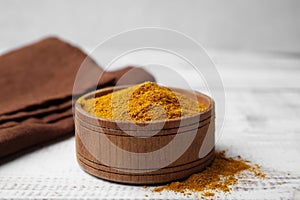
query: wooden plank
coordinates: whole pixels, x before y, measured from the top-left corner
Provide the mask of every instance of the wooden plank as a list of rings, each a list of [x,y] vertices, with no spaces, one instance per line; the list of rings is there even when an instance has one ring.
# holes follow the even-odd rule
[[[219,195],[215,199],[300,199],[300,174],[299,170],[300,162],[300,125],[299,121],[300,115],[300,59],[293,58],[265,56],[249,54],[239,54],[217,51],[212,53],[224,82],[226,95],[226,119],[222,135],[217,144],[219,150],[227,149],[230,156],[240,155],[244,158],[262,165],[268,177],[264,180],[249,178],[241,178],[239,184],[234,187],[233,192],[227,196]],[[150,188],[144,189],[140,187],[117,184],[97,179],[83,172],[79,167],[75,160],[74,138],[70,138],[63,141],[44,147],[1,165],[0,170],[0,198],[38,198],[71,199],[96,198],[116,199],[120,198],[133,199],[147,199],[151,198],[166,199],[188,199],[180,194],[175,194],[171,192],[155,193],[150,192]],[[186,69],[181,73],[189,73]],[[195,88],[198,82],[193,82]]]

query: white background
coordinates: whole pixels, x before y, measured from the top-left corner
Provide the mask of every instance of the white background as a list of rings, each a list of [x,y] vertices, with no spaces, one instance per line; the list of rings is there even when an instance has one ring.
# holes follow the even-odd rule
[[[99,0],[74,1],[58,0],[28,0],[24,1],[12,0],[6,1],[0,0],[0,48],[5,49],[48,35],[58,35],[79,44],[84,47],[96,45],[108,37],[121,31],[142,26],[151,26],[175,29],[191,36],[208,48],[220,48],[224,49],[272,51],[300,53],[300,2],[296,0],[250,0],[242,1],[238,0],[222,1],[213,0],[209,1],[199,1],[195,0],[185,1],[175,0],[171,1],[131,0],[120,1],[114,0],[107,1]]]

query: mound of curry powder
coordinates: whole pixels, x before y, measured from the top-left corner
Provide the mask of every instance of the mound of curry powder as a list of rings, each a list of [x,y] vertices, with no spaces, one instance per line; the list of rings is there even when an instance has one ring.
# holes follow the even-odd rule
[[[216,152],[215,158],[211,166],[208,167],[203,171],[199,173],[195,173],[185,180],[173,182],[169,184],[162,186],[154,188],[151,192],[160,192],[164,190],[172,191],[182,193],[187,196],[191,195],[191,192],[195,192],[199,193],[203,197],[211,197],[215,196],[215,193],[222,192],[226,193],[230,192],[232,188],[238,181],[238,175],[245,171],[248,172],[254,176],[260,178],[265,178],[265,174],[260,170],[260,166],[256,164],[252,165],[249,161],[244,160],[239,156],[236,158],[231,158],[226,156],[225,151]]]
[[[83,99],[79,99],[78,101],[87,112],[96,116],[109,119],[127,121],[150,121],[172,119],[194,115],[205,110],[206,108],[204,104],[181,93],[175,92],[168,88],[164,87],[152,82],[144,82],[144,83],[113,92],[104,96],[93,98],[87,100]]]

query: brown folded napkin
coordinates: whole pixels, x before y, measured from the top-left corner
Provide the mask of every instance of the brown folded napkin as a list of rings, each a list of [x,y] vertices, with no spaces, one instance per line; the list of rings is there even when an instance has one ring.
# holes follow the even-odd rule
[[[74,125],[72,111],[72,92],[75,78],[78,70],[85,59],[85,70],[79,78],[83,80],[76,91],[76,95],[80,95],[96,87],[89,77],[93,77],[102,75],[98,83],[97,88],[115,85],[118,80],[125,74],[128,73],[127,77],[121,79],[123,84],[134,84],[146,81],[154,81],[153,77],[143,69],[131,67],[127,67],[117,71],[105,72],[95,62],[79,49],[71,45],[56,38],[51,37],[33,44],[0,56],[0,85],[2,86],[0,92],[0,158],[24,149],[74,132]]]

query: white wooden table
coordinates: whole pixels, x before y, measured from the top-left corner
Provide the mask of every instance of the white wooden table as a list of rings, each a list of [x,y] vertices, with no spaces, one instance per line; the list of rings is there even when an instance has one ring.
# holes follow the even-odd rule
[[[218,194],[215,199],[238,199],[300,199],[300,57],[277,55],[214,51],[209,52],[216,64],[224,82],[226,97],[226,118],[222,136],[217,145],[218,150],[228,150],[229,155],[240,155],[244,158],[262,165],[268,177],[264,180],[252,179],[241,179],[239,184],[234,187],[232,193],[224,196]],[[76,162],[74,136],[43,147],[0,165],[0,198],[8,198],[26,199],[30,198],[41,199],[165,199],[186,199],[183,195],[170,192],[152,193],[150,188],[145,188],[112,183],[98,179],[82,171]]]

